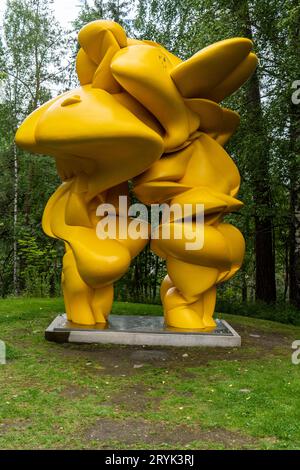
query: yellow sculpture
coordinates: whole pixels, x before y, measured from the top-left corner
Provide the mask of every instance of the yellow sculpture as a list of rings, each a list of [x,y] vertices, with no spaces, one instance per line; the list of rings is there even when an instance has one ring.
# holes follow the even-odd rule
[[[240,178],[237,168],[223,147],[240,123],[238,114],[217,104],[238,89],[251,75],[256,68],[257,60],[250,40],[239,38],[222,41],[205,48],[184,62],[156,43],[129,39],[120,25],[110,21],[95,21],[85,26],[79,33],[80,48],[77,58],[77,70],[80,86],[53,99],[36,110],[26,119],[17,132],[16,141],[19,146],[33,153],[50,155],[55,158],[58,172],[63,182],[48,202],[43,217],[43,229],[49,236],[64,240],[66,251],[63,261],[62,283],[68,320],[78,324],[89,325],[107,322],[113,300],[113,283],[127,271],[131,261],[146,245],[147,240],[128,237],[102,240],[95,234],[99,218],[95,212],[100,203],[112,203],[117,211],[119,225],[128,217],[118,211],[118,196],[129,194],[127,181],[132,180],[136,197],[144,203],[192,204],[192,216],[196,215],[197,203],[204,203],[205,226],[203,248],[197,251],[186,250],[186,239],[175,239],[171,232],[179,221],[175,219],[170,221],[171,238],[152,240],[152,250],[166,260],[168,275],[162,283],[161,292],[166,324],[173,327],[189,329],[207,329],[216,326],[213,318],[216,296],[216,285],[227,280],[240,268],[244,253],[244,239],[237,229],[222,221],[224,215],[241,207],[242,203],[235,198],[239,190]],[[191,230],[195,221],[190,219]]]

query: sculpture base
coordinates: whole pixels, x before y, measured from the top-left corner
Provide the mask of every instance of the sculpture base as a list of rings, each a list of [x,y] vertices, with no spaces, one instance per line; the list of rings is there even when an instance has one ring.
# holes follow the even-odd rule
[[[56,317],[55,319],[45,331],[45,338],[49,341],[61,343],[69,342],[72,343],[90,343],[132,345],[163,346],[190,347],[237,347],[241,346],[241,338],[235,330],[224,320],[216,320],[217,324],[216,328],[209,331],[197,330],[186,330],[167,327],[164,323],[164,317],[144,316],[128,316],[110,315],[108,325],[98,324],[94,326],[86,326],[74,324],[68,321],[65,314]]]

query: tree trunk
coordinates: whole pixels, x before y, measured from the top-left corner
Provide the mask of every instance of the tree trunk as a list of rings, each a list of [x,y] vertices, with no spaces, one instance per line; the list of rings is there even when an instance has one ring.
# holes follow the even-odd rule
[[[271,303],[276,300],[275,263],[273,230],[272,223],[272,205],[269,178],[269,141],[268,136],[264,127],[259,78],[256,72],[248,84],[246,94],[246,99],[248,111],[248,118],[251,125],[251,130],[254,140],[253,147],[249,153],[249,167],[253,190],[253,197],[255,208],[254,218],[255,222],[255,246],[256,268],[256,299]],[[244,0],[240,8],[239,12],[242,17],[244,28],[244,36],[253,41],[252,29],[248,1]]]
[[[242,302],[245,303],[248,301],[248,289],[247,284],[246,273],[244,270],[242,273]]]
[[[291,112],[290,116],[291,120],[290,128],[291,162],[290,183],[291,187],[290,192],[290,203],[291,221],[290,232],[289,275],[289,292],[290,302],[300,309],[300,103],[298,104],[291,104]]]
[[[15,295],[18,295],[18,253],[17,234],[18,212],[18,180],[19,176],[18,165],[18,158],[17,151],[15,143],[13,145],[14,171],[14,190],[13,213],[13,290]]]
[[[285,264],[285,268],[284,287],[284,294],[283,299],[285,303],[287,299],[287,297],[289,286],[289,278],[290,266],[289,268],[290,247],[289,240],[286,240],[285,247],[284,246],[285,252],[285,257],[284,255]]]
[[[153,258],[155,256],[155,263],[154,276],[152,286],[152,302],[155,302],[157,293],[157,288],[159,267],[159,260],[158,256],[157,256],[153,254]]]
[[[290,214],[291,218],[290,233],[289,271],[289,295],[290,301],[296,308],[300,309],[300,98],[299,88],[293,96],[291,100],[289,113],[290,115],[290,156],[291,160],[290,171]],[[291,81],[300,78],[300,72],[298,56],[299,51],[300,31],[300,27],[299,22],[300,18],[300,14],[297,0],[294,0],[293,5],[294,17],[289,32],[289,47],[292,53],[294,60],[295,68],[290,77]]]

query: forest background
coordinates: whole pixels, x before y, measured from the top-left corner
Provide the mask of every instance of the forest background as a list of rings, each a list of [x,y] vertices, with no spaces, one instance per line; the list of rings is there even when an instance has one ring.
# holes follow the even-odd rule
[[[238,166],[242,179],[240,198],[246,205],[241,211],[228,217],[244,234],[247,244],[245,261],[242,269],[232,280],[219,288],[218,310],[300,324],[300,31],[300,0],[139,0],[135,2],[99,0],[81,1],[77,17],[67,30],[55,19],[52,0],[8,0],[0,29],[0,296],[48,297],[61,295],[60,282],[63,244],[45,236],[40,228],[44,205],[60,183],[53,160],[46,156],[33,156],[15,147],[14,136],[19,125],[28,114],[55,95],[78,85],[74,67],[77,48],[76,34],[83,25],[95,19],[111,19],[120,23],[132,38],[155,40],[183,59],[188,58],[202,48],[214,42],[231,37],[241,36],[253,39],[260,66],[250,81],[224,103],[241,114],[241,126],[226,148]],[[147,247],[133,262],[129,272],[116,284],[116,300],[150,303],[159,303],[159,285],[165,274],[164,262],[154,255]]]

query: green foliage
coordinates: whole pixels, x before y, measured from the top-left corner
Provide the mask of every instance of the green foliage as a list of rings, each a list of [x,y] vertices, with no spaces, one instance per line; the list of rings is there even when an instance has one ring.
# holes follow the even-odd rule
[[[241,117],[241,124],[237,132],[229,142],[228,149],[241,173],[242,181],[239,197],[246,205],[239,214],[228,217],[244,234],[246,241],[246,253],[245,262],[241,274],[230,281],[230,285],[241,299],[252,301],[256,293],[256,287],[261,288],[258,278],[266,282],[274,273],[271,257],[275,257],[277,299],[286,301],[288,297],[289,281],[296,269],[292,264],[295,255],[290,253],[294,236],[292,222],[296,208],[291,207],[291,198],[296,198],[300,193],[296,175],[300,174],[299,164],[295,164],[295,154],[299,154],[299,147],[293,148],[296,137],[291,135],[289,128],[291,121],[291,83],[300,77],[299,52],[296,46],[299,42],[299,27],[299,1],[241,0],[189,0],[173,2],[172,0],[139,0],[135,25],[138,36],[159,42],[184,59],[189,57],[203,47],[220,40],[237,36],[253,36],[255,50],[259,58],[259,65],[257,76],[260,93],[254,104],[250,90],[251,81],[223,103],[224,105],[238,112]],[[269,238],[258,253],[255,240],[264,236],[269,231]],[[293,127],[299,133],[299,116]],[[268,249],[270,256],[268,260],[265,255]]]
[[[298,311],[285,306],[290,294],[290,281],[295,271],[293,264],[293,242],[296,238],[292,230],[299,184],[299,144],[297,140],[300,107],[291,107],[291,83],[300,77],[297,42],[300,9],[298,0],[177,0],[138,0],[135,12],[128,1],[83,0],[74,27],[77,32],[87,22],[103,18],[119,21],[130,36],[158,41],[185,60],[200,49],[218,40],[246,34],[249,24],[260,63],[258,71],[260,106],[249,100],[249,85],[245,86],[223,104],[241,114],[241,127],[229,142],[228,149],[241,172],[242,182],[240,197],[246,205],[239,214],[232,214],[225,218],[241,230],[245,237],[247,249],[243,268],[228,284],[219,287],[220,305],[227,311],[238,310],[258,315],[296,323]],[[7,4],[0,45],[0,296],[6,296],[15,293],[44,296],[58,294],[63,245],[50,240],[42,234],[41,219],[44,206],[59,184],[54,161],[50,157],[32,155],[15,149],[13,142],[16,127],[27,114],[60,91],[77,85],[74,70],[75,56],[78,46],[73,34],[68,34],[58,25],[51,8],[52,0],[9,0]],[[165,274],[165,264],[147,249],[133,261],[130,271],[116,284],[116,298],[120,300],[159,303],[159,285]],[[278,306],[255,304],[257,260],[256,238],[258,234],[257,220],[270,220],[275,264]],[[14,286],[14,267],[17,267],[17,286]],[[263,180],[263,189],[257,186]]]
[[[53,284],[49,289],[49,277],[53,279],[53,274],[49,274],[47,262],[43,273],[41,268],[36,272],[36,258],[18,252],[18,239],[22,240],[23,233],[30,233],[39,238],[39,250],[44,245],[47,250],[46,237],[42,237],[40,223],[44,205],[59,183],[54,162],[48,157],[38,157],[16,149],[14,142],[15,132],[20,122],[33,110],[56,94],[64,81],[66,58],[65,52],[66,42],[66,35],[55,19],[51,6],[53,2],[49,0],[11,0],[7,2],[0,46],[1,57],[0,62],[1,81],[0,106],[0,166],[1,176],[0,199],[0,231],[1,235],[0,246],[0,295],[5,296],[9,294],[23,292],[45,295],[58,290]]]
[[[77,32],[86,24],[92,21],[103,19],[113,20],[117,22],[123,26],[128,26],[128,21],[125,20],[129,12],[131,4],[129,1],[121,0],[111,0],[107,1],[99,0],[94,0],[93,3],[89,2],[86,0],[82,0],[81,4],[81,8],[79,14],[73,23],[74,26]]]
[[[216,307],[217,311],[235,315],[247,316],[253,318],[270,320],[285,324],[300,325],[299,311],[294,307],[286,303],[280,302],[273,304],[267,304],[263,302],[242,302],[235,299],[234,296],[231,296],[232,292],[228,291],[225,296],[219,296]]]
[[[115,300],[154,304],[153,303],[160,304],[160,285],[166,274],[165,262],[152,253],[149,244],[138,257],[134,259],[128,271],[121,280],[118,281],[115,285]]]
[[[78,16],[73,24],[77,32],[86,24],[92,21],[99,19],[104,18],[104,14],[105,8],[103,0],[95,0],[91,6],[87,0],[83,0],[81,3],[81,8]]]
[[[60,272],[61,266],[57,251],[51,242],[47,240],[42,240],[42,245],[38,243],[36,237],[28,232],[23,231],[22,236],[18,241],[19,249],[20,267],[20,280],[23,284],[23,291],[25,296],[34,297],[49,297],[51,294],[56,295],[60,293],[59,283],[60,279]]]

